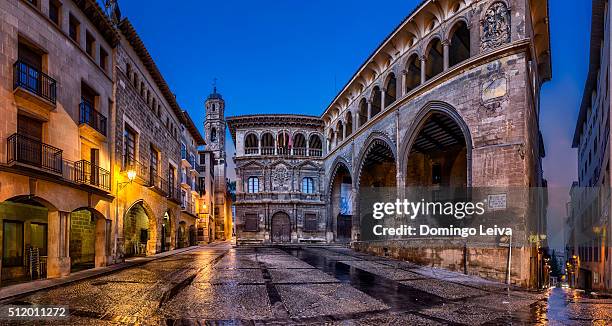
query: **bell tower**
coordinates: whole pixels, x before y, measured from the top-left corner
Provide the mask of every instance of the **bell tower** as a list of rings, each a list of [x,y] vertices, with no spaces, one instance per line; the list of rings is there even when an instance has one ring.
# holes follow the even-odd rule
[[[214,208],[213,215],[215,223],[215,239],[229,239],[231,236],[231,203],[228,199],[227,191],[226,172],[226,154],[225,145],[226,123],[224,116],[225,103],[221,94],[217,92],[216,86],[214,86],[213,91],[207,98],[205,102],[205,109],[206,115],[204,125],[206,145],[207,149],[213,153],[214,159],[214,166],[212,167],[214,172]]]

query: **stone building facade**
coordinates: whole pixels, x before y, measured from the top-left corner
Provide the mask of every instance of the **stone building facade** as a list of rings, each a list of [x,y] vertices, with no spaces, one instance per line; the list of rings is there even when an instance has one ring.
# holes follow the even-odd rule
[[[436,187],[452,187],[459,188],[514,187],[525,190],[523,196],[531,189],[542,189],[547,185],[542,176],[541,159],[544,155],[543,141],[539,130],[539,94],[541,85],[552,77],[548,24],[548,2],[527,0],[483,0],[479,1],[429,0],[422,3],[388,36],[355,73],[321,115],[324,136],[323,175],[321,194],[324,204],[322,222],[329,232],[325,241],[349,241],[357,249],[504,280],[507,276],[508,246],[478,247],[454,240],[408,241],[362,241],[359,195],[377,188]],[[542,249],[544,245],[546,196],[538,190],[534,204],[524,204],[516,213],[516,230],[512,238],[512,261],[510,279],[515,284],[537,287],[542,273]],[[235,130],[236,155],[239,186],[237,205],[237,230],[245,227],[245,214],[255,210],[260,218],[260,233],[238,233],[238,240],[270,241],[266,236],[268,219],[273,212],[267,209],[280,201],[273,192],[268,200],[250,204],[246,199],[244,173],[249,165],[256,171],[273,171],[268,165],[282,161],[280,157],[251,160],[244,150],[247,130],[257,130],[276,120],[276,116],[227,118],[231,130]],[[527,196],[516,202],[530,203]],[[250,126],[244,119],[253,119]],[[301,239],[293,236],[294,243]]]
[[[227,122],[236,147],[236,154],[234,159],[236,166],[236,235],[238,244],[260,243],[329,242],[332,238],[326,223],[327,219],[324,193],[326,184],[323,167],[322,130],[323,125],[320,117],[293,115],[251,115],[227,118]]]
[[[204,140],[191,119],[181,108],[129,20],[121,18],[116,4],[107,14],[95,0],[44,1],[7,0],[0,2],[0,63],[3,73],[0,90],[2,125],[0,129],[0,217],[1,285],[44,277],[67,276],[71,271],[109,265],[135,255],[148,255],[197,243],[197,218],[207,201],[200,187],[203,176],[197,164],[199,151],[203,150]],[[188,156],[182,157],[181,143],[188,145]],[[190,177],[181,184],[182,170]],[[189,195],[189,200],[181,200],[183,191]]]
[[[32,1],[8,0],[0,2],[0,14],[3,18],[0,24],[0,68],[3,72],[0,84],[0,114],[2,122],[0,130],[0,208],[2,265],[0,271],[3,285],[39,277],[57,277],[69,274],[72,270],[106,265],[112,261],[112,207],[111,163],[113,135],[108,122],[113,109],[113,77],[112,52],[120,37],[97,4],[86,1]]]
[[[568,260],[567,271],[572,286],[588,289],[601,290],[612,290],[612,243],[610,239],[612,224],[610,213],[610,118],[610,86],[609,82],[610,66],[610,9],[608,0],[593,0],[592,5],[591,33],[589,69],[573,140],[573,146],[578,151],[578,181],[573,186],[570,194],[572,199],[571,206],[572,211],[568,220],[567,245],[567,256]]]

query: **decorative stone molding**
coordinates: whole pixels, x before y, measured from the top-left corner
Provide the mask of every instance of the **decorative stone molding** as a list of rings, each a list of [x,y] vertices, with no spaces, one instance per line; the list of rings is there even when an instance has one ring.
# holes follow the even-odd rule
[[[491,50],[496,48],[511,41],[511,35],[510,12],[505,3],[501,2],[495,2],[485,11],[485,15],[481,21],[481,51]]]

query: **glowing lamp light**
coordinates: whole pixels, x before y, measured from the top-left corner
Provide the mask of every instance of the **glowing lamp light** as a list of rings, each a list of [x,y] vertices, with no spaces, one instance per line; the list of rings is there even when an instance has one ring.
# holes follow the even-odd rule
[[[127,176],[129,181],[132,182],[136,177],[136,171],[132,169],[131,169],[127,171]]]

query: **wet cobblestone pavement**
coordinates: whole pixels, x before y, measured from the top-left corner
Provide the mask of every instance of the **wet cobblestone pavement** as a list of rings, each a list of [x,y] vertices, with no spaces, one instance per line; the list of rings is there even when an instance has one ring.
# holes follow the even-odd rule
[[[359,253],[341,247],[317,248],[234,248],[225,243],[198,248],[109,274],[44,291],[3,303],[14,305],[67,305],[70,309],[69,319],[44,320],[44,324],[108,325],[125,324],[182,325],[225,324],[239,325],[278,324],[363,325],[457,325],[549,324],[553,325],[612,324],[612,298],[595,297],[571,290],[554,289],[544,293],[534,293],[515,289],[508,291],[503,284],[457,273]],[[10,324],[43,324],[40,320],[14,322]]]

